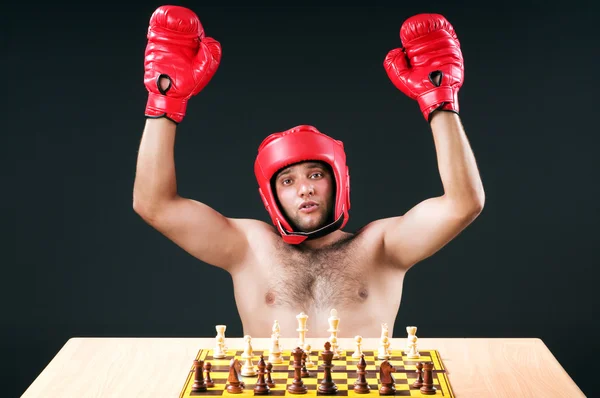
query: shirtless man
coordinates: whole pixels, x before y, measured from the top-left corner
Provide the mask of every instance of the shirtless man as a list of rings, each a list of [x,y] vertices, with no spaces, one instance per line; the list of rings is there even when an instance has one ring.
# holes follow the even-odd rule
[[[227,218],[204,203],[178,196],[174,162],[174,144],[177,126],[185,116],[188,100],[206,86],[218,68],[221,58],[221,44],[205,35],[197,16],[190,10],[175,6],[163,6],[156,10],[150,20],[144,78],[149,94],[145,115],[147,119],[139,150],[133,200],[134,210],[150,225],[199,260],[226,270],[233,279],[235,298],[245,333],[255,337],[269,337],[274,319],[279,321],[282,337],[297,337],[297,313],[308,314],[308,336],[327,336],[329,310],[336,308],[341,319],[339,337],[379,337],[382,322],[393,327],[400,303],[404,276],[409,268],[438,251],[454,238],[481,213],[484,202],[484,192],[475,161],[459,117],[457,93],[463,83],[463,61],[459,43],[452,27],[441,15],[421,14],[408,19],[400,29],[404,47],[390,51],[383,64],[393,85],[417,102],[432,131],[444,194],[419,203],[404,215],[373,221],[355,233],[343,231],[349,216],[349,174],[342,143],[309,126],[300,126],[268,136],[260,146],[254,169],[262,198],[273,224],[257,220]]]

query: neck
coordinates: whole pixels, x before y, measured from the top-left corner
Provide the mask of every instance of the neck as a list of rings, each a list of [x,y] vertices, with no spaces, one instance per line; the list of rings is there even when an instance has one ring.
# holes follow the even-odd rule
[[[312,249],[318,249],[326,247],[338,242],[343,239],[351,235],[351,234],[340,230],[336,230],[322,237],[314,239],[306,240],[299,245],[300,247]]]

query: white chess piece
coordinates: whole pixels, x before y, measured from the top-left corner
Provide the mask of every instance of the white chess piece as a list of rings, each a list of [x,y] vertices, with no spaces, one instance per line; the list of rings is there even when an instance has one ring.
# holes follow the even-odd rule
[[[245,335],[244,337],[246,345],[244,351],[241,356],[245,361],[241,371],[241,376],[252,376],[256,375],[256,371],[254,370],[254,366],[252,362],[253,352],[251,342],[251,335]]]
[[[391,357],[388,352],[389,341],[388,337],[384,335],[380,339],[380,343],[378,351],[378,355],[377,358],[380,359],[390,359]]]
[[[283,362],[281,354],[281,350],[279,344],[279,335],[274,333],[271,336],[271,346],[270,353],[268,361],[272,363],[273,364],[279,364]]]
[[[305,351],[307,355],[307,359],[306,360],[305,365],[307,368],[311,368],[316,366],[313,361],[312,363],[311,356],[311,345],[307,343],[304,347],[304,351]]]
[[[226,325],[216,325],[216,329],[217,333],[216,337],[215,346],[213,353],[213,358],[217,359],[221,359],[226,357],[225,341],[225,335]]]
[[[383,338],[384,336],[389,338],[389,329],[387,323],[382,323],[381,326],[381,337]]]
[[[306,327],[308,316],[303,312],[302,312],[296,316],[299,325],[297,330],[299,333],[299,338],[297,344],[300,348],[304,347],[305,343],[305,335],[308,330]]]
[[[327,331],[331,333],[329,340],[331,344],[331,349],[334,353],[333,359],[339,359],[342,352],[339,348],[338,344],[337,335],[339,331],[339,325],[340,319],[336,309],[331,309],[330,316],[328,320],[330,327]]]
[[[411,342],[409,351],[406,356],[410,359],[416,359],[420,358],[420,353],[418,352],[417,345],[417,339],[418,339],[416,335],[412,335],[411,338]]]
[[[356,349],[354,353],[352,354],[352,358],[359,359],[361,358],[362,352],[361,346],[362,344],[362,337],[358,335],[356,336],[355,337]]]
[[[331,350],[333,353],[332,359],[340,359],[340,353],[338,350],[338,341],[336,336],[331,336],[333,337],[330,337],[329,341],[331,344]]]
[[[412,336],[416,336],[417,328],[418,327],[412,326],[407,326],[406,329],[407,334],[406,349],[407,352],[410,351],[411,346],[412,342]]]
[[[216,338],[216,342],[215,347],[213,351],[213,358],[217,359],[221,359],[226,357],[224,350],[224,345],[222,336],[217,336]]]

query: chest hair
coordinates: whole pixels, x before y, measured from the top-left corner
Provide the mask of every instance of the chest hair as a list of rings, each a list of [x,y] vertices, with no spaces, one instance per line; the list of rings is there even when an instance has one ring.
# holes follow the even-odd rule
[[[336,307],[342,307],[357,303],[363,302],[368,296],[366,280],[366,258],[359,248],[359,237],[352,236],[329,247],[314,250],[290,245],[281,245],[276,251],[271,269],[267,280],[269,293],[274,299],[271,305],[290,307],[307,311],[313,309],[318,310]]]

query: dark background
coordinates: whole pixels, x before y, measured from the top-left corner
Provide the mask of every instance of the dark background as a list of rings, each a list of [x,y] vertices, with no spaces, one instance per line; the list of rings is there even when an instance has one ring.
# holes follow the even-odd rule
[[[388,51],[400,45],[398,33],[403,20],[419,12],[443,13],[457,30],[465,59],[465,83],[460,93],[461,117],[477,160],[486,192],[486,206],[479,218],[447,247],[409,271],[393,336],[404,337],[406,324],[417,324],[420,337],[540,337],[580,388],[589,396],[598,389],[595,380],[598,326],[596,294],[598,273],[598,130],[597,125],[598,43],[592,2],[499,4],[491,5],[438,1],[354,8],[298,6],[208,7],[199,2],[170,2],[192,8],[199,16],[207,33],[223,45],[222,66],[205,90],[189,102],[187,115],[177,131],[176,158],[179,194],[202,201],[229,216],[268,219],[258,195],[252,167],[257,147],[267,134],[307,123],[345,142],[352,179],[352,209],[348,230],[354,230],[375,219],[402,214],[422,200],[442,193],[431,131],[414,103],[391,85],[381,65]],[[144,125],[143,56],[149,17],[160,1],[134,6],[123,2],[38,4],[22,2],[3,7],[2,64],[4,117],[2,123],[4,177],[3,206],[9,221],[3,233],[1,302],[2,396],[20,396],[71,336],[214,337],[214,324],[227,323],[227,336],[243,336],[228,273],[197,261],[142,221],[132,210],[132,191],[138,147]]]

